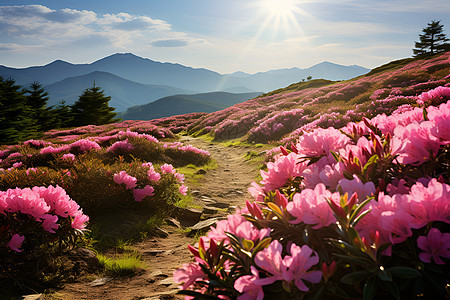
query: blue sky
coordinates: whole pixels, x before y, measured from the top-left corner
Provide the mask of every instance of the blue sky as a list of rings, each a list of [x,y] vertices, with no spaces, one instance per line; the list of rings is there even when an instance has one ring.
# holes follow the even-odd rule
[[[0,65],[19,67],[47,64],[58,58],[72,63],[89,63],[112,54],[128,52],[157,61],[178,63],[197,68],[206,68],[222,73],[241,71],[252,73],[274,69],[298,67],[305,68],[324,61],[348,65],[356,64],[372,68],[392,60],[411,56],[414,45],[422,28],[433,20],[441,20],[446,34],[450,37],[450,0],[411,0],[407,1],[363,0],[206,0],[62,0],[34,1],[0,0]]]

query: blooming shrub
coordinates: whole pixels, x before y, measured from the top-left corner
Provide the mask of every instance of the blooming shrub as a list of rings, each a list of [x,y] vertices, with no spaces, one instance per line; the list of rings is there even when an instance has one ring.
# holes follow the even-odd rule
[[[79,205],[69,197],[64,189],[58,186],[37,187],[21,189],[17,188],[0,192],[0,274],[8,274],[8,278],[31,276],[27,280],[43,280],[43,276],[47,276],[47,269],[63,252],[75,247],[83,234],[89,219],[83,212]]]
[[[174,271],[174,280],[180,284],[181,294],[200,298],[204,295],[225,299],[292,299],[365,298],[385,297],[396,299],[412,299],[417,296],[432,299],[444,299],[447,292],[450,254],[450,164],[450,101],[439,105],[400,111],[389,116],[383,115],[357,123],[350,123],[340,131],[333,128],[318,128],[302,134],[289,150],[282,147],[272,162],[267,163],[267,171],[261,171],[262,179],[259,184],[253,183],[249,190],[256,201],[246,203],[246,207],[216,224],[199,242],[198,247],[188,246],[196,260]]]

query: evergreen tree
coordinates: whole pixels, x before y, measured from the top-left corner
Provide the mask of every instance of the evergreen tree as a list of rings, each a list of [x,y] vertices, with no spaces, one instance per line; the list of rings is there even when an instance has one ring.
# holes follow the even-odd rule
[[[13,144],[31,138],[37,137],[38,133],[37,123],[31,116],[32,109],[28,106],[26,97],[20,86],[16,85],[14,80],[10,79],[5,80],[0,76],[0,143],[5,144]]]
[[[33,82],[29,89],[25,90],[27,99],[28,106],[32,109],[31,116],[34,120],[36,120],[39,127],[40,131],[45,131],[54,128],[54,121],[52,118],[51,108],[47,107],[47,102],[49,99],[48,94],[39,82]]]
[[[114,118],[118,115],[114,112],[115,108],[109,106],[110,96],[106,96],[101,88],[96,86],[95,85],[95,81],[93,87],[86,89],[76,102],[73,105],[71,109],[74,119],[73,126],[94,125],[101,125],[111,123],[119,120]]]
[[[70,106],[66,104],[66,103],[63,99],[62,102],[61,100],[56,108],[52,107],[51,111],[52,115],[52,118],[54,121],[52,128],[64,128],[72,126],[74,118]]]
[[[423,34],[420,34],[419,37],[420,41],[415,43],[415,49],[413,49],[413,53],[415,57],[429,55],[431,55],[449,50],[449,44],[445,43],[449,40],[443,32],[443,25],[438,21],[433,21],[427,24],[429,25],[422,30]]]

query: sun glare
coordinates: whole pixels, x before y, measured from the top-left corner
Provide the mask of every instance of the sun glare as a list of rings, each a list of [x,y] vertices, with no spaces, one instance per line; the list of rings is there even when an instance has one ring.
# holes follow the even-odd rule
[[[283,17],[287,16],[291,14],[297,9],[295,0],[264,0],[263,5],[265,10],[270,14],[276,17]]]

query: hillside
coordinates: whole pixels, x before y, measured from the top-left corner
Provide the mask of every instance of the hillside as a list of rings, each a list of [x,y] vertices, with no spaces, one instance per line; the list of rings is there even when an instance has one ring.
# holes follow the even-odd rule
[[[400,105],[416,105],[419,95],[440,86],[450,85],[450,51],[427,59],[408,59],[391,62],[375,69],[368,74],[346,81],[336,82],[325,80],[313,80],[306,82],[300,82],[233,106],[212,114],[206,115],[192,121],[186,129],[191,135],[210,134],[217,140],[240,138],[250,142],[276,142],[289,143],[298,137],[303,131],[317,126],[326,128],[330,126],[339,128],[351,121],[360,121],[364,117],[370,118],[381,113],[391,114]],[[158,119],[153,121],[158,124]]]
[[[159,118],[196,112],[204,112],[208,113],[217,111],[260,95],[260,93],[246,93],[236,94],[224,92],[215,92],[211,93],[207,93],[190,95],[177,95],[165,97],[156,101],[143,105],[129,108],[123,113],[118,116],[125,120],[149,120]]]
[[[49,94],[50,98],[48,105],[57,105],[62,99],[69,105],[74,103],[86,88],[92,87],[94,83],[99,86],[104,90],[106,95],[111,96],[110,106],[115,107],[117,111],[123,111],[132,106],[141,105],[161,98],[170,95],[184,93],[196,93],[192,90],[181,89],[169,86],[143,84],[128,80],[106,72],[96,71],[88,74],[74,77],[70,77],[58,82],[45,86]]]

